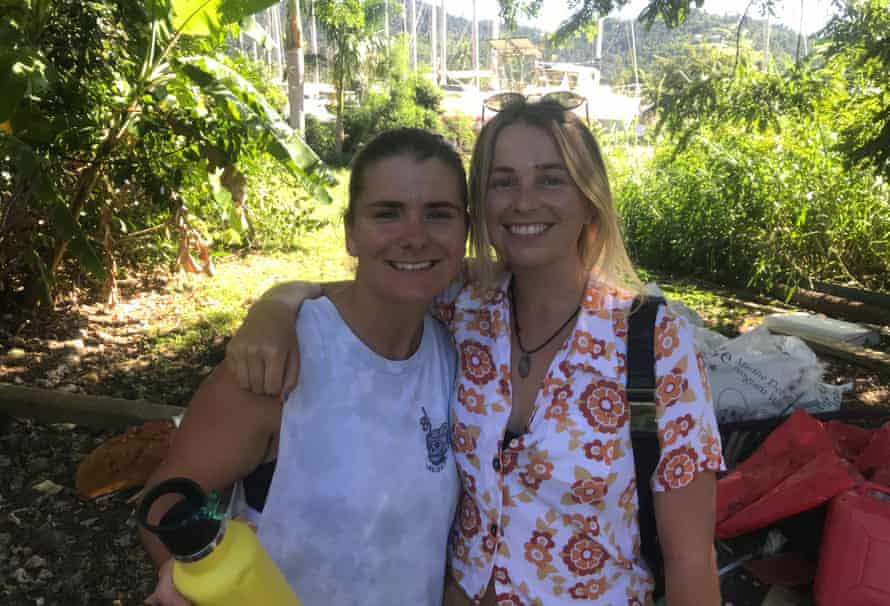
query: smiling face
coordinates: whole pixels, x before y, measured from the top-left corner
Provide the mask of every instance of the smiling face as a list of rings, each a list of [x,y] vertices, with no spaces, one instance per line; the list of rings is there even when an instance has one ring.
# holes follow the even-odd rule
[[[515,123],[502,129],[495,142],[484,205],[485,221],[490,240],[501,260],[505,261],[513,272],[565,263],[582,264],[578,243],[585,226],[593,221],[593,208],[572,179],[553,137],[544,129],[523,123]]]
[[[434,157],[419,162],[410,152],[383,158],[370,166],[365,171],[360,195],[354,200],[354,214],[345,227],[348,253],[358,258],[356,282],[383,300],[398,303],[416,303],[426,305],[455,278],[461,269],[465,250],[466,228],[465,212],[459,184],[462,177],[441,160]]]

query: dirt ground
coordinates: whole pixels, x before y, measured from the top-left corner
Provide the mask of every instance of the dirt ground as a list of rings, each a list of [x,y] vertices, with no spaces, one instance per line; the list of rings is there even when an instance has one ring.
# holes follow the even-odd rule
[[[140,605],[153,586],[154,572],[135,536],[134,506],[126,501],[134,491],[110,495],[90,502],[78,499],[74,491],[75,468],[86,454],[115,433],[70,425],[47,425],[0,417],[0,604],[11,606],[90,605]],[[160,321],[175,316],[162,283],[144,281],[123,292],[122,304],[112,312],[95,303],[70,304],[51,314],[38,316],[23,312],[0,317],[0,381],[84,393],[148,399],[160,403],[185,405],[191,393],[224,355],[225,336],[212,334],[175,353],[151,351],[145,346],[145,332]],[[827,380],[838,383],[852,382],[856,388],[852,400],[871,405],[890,401],[890,377],[837,361],[828,361]],[[741,325],[760,320],[755,315],[735,317],[731,326],[704,318],[729,336]],[[890,339],[885,335],[882,349],[890,351]]]

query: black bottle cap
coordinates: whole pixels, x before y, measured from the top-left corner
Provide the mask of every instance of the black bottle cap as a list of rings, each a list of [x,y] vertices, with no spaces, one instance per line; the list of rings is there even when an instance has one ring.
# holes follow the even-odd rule
[[[189,478],[172,478],[155,486],[144,496],[137,512],[137,519],[145,529],[155,534],[176,559],[191,559],[211,545],[218,536],[223,522],[206,515],[202,510],[207,502],[207,497],[199,485]],[[154,502],[161,497],[172,494],[181,495],[182,499],[174,504],[163,516],[158,524],[154,525],[148,522],[148,514]]]

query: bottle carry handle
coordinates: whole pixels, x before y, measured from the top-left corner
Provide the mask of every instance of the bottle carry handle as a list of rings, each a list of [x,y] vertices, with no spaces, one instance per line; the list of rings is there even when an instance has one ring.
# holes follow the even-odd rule
[[[184,501],[193,512],[197,512],[206,504],[207,498],[200,486],[193,479],[182,477],[167,479],[151,488],[143,497],[137,512],[137,520],[144,528],[154,533],[169,531],[176,529],[163,523],[163,520],[157,524],[151,524],[147,519],[152,506],[161,497],[174,494],[184,497]],[[185,525],[180,522],[179,526]]]
[[[160,483],[147,492],[137,511],[137,520],[147,530],[156,535],[175,558],[182,561],[194,561],[207,555],[221,539],[225,523],[220,519],[210,516],[203,510],[208,501],[206,494],[194,480],[180,477],[169,479]],[[148,521],[149,512],[158,499],[168,495],[177,495],[184,497],[170,507],[157,524],[153,524]]]

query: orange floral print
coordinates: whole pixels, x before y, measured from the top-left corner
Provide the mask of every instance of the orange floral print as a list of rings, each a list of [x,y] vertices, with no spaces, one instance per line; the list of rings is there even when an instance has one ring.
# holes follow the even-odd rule
[[[699,352],[696,352],[696,359],[699,372],[707,400],[712,400],[707,368],[703,355]]]
[[[586,534],[576,533],[569,540],[561,552],[562,560],[571,571],[578,575],[592,575],[601,570],[608,557],[607,553],[597,541]]]
[[[468,411],[477,414],[486,414],[485,404],[483,396],[471,387],[465,389],[463,385],[458,385],[458,401],[466,407]]]
[[[479,427],[469,426],[457,421],[452,428],[452,442],[454,450],[461,453],[469,453],[474,451],[478,445],[476,440],[479,435],[480,431]]]
[[[667,445],[672,445],[681,437],[687,437],[692,429],[697,426],[691,415],[687,414],[667,422],[662,432],[662,444]]]
[[[518,451],[511,448],[505,448],[501,454],[501,471],[504,476],[512,472],[518,466]]]
[[[643,606],[644,604],[639,595],[635,594],[636,595],[630,595],[632,590],[628,590],[629,598],[628,596],[627,606]]]
[[[490,556],[494,554],[496,548],[498,543],[496,538],[490,534],[485,534],[482,539],[482,546],[481,544],[482,551]]]
[[[597,477],[581,478],[573,483],[571,489],[571,494],[576,503],[581,504],[588,504],[602,500],[608,491],[608,484],[603,478]]]
[[[581,330],[575,331],[570,351],[576,353],[583,355],[589,355],[594,358],[602,357],[606,351],[606,344],[604,340],[593,338],[591,334]]]
[[[677,325],[674,318],[669,315],[665,315],[661,322],[655,329],[655,356],[657,361],[671,356],[677,348],[679,344],[677,334]]]
[[[454,318],[455,307],[453,303],[443,303],[436,303],[433,308],[433,314],[439,318],[445,325],[450,325]]]
[[[626,317],[626,315],[623,311],[617,310],[613,312],[613,326],[612,326],[615,337],[622,339],[626,337],[628,327]]]
[[[467,325],[468,329],[475,332],[484,337],[493,338],[500,334],[504,326],[500,311],[495,310],[493,314],[489,309],[481,309],[476,312],[474,317]]]
[[[604,462],[610,465],[624,455],[624,450],[621,445],[621,440],[615,439],[603,442],[602,440],[594,440],[585,444],[584,447],[585,456],[589,459]]]
[[[677,369],[673,369],[670,373],[656,378],[656,395],[657,401],[660,406],[667,407],[672,406],[682,398],[688,388],[688,381],[683,373]]]
[[[469,564],[469,550],[465,539],[457,532],[453,531],[450,535],[450,547],[452,556],[458,560],[464,562],[465,564]]]
[[[565,524],[567,525],[571,524],[580,529],[582,533],[595,537],[600,535],[601,531],[599,521],[597,516],[586,516],[579,514],[574,514],[569,516],[565,516]]]
[[[621,377],[625,375],[627,367],[626,364],[627,357],[624,353],[616,352],[616,364],[615,369],[617,377]]]
[[[535,491],[539,488],[542,482],[551,479],[552,472],[554,468],[553,463],[548,460],[548,453],[544,451],[533,452],[530,457],[530,461],[525,467],[525,471],[519,473],[520,481],[530,490]]]
[[[708,471],[720,471],[722,461],[721,442],[708,427],[702,434],[701,441],[705,458],[704,466]]]
[[[569,411],[569,399],[573,392],[570,385],[566,384],[554,391],[552,400],[544,414],[544,418],[557,420],[559,422],[565,422],[568,417]]]
[[[503,584],[512,584],[509,574],[506,568],[498,566],[493,566],[493,576],[496,581]]]
[[[509,366],[505,364],[501,364],[499,369],[500,371],[500,376],[498,382],[497,394],[506,399],[510,399],[511,395],[511,379]]]
[[[462,484],[464,491],[470,494],[476,494],[476,482],[474,477],[463,469],[459,469],[460,475],[462,480]]]
[[[497,595],[497,606],[526,606],[525,604],[518,596],[511,592],[512,593],[501,593]]]
[[[629,408],[625,392],[614,382],[606,380],[601,380],[588,386],[581,395],[578,403],[583,414],[592,428],[607,433],[614,433],[627,422],[629,415]]]
[[[606,579],[602,578],[590,579],[585,583],[578,583],[568,590],[569,594],[573,599],[591,601],[598,599],[610,586]]]
[[[525,560],[539,568],[545,567],[552,562],[552,556],[550,551],[555,545],[551,535],[549,533],[536,530],[532,532],[531,538],[525,544]]]
[[[459,525],[461,532],[464,537],[472,537],[479,533],[481,525],[481,519],[479,511],[473,498],[469,494],[464,494],[461,499]]]
[[[619,506],[622,511],[622,519],[626,522],[631,522],[636,515],[635,499],[637,492],[637,480],[632,478],[620,495],[619,500]]]
[[[691,483],[697,471],[697,452],[689,447],[681,447],[664,453],[655,474],[663,486],[672,489],[684,487]]]
[[[495,368],[490,351],[486,346],[476,341],[468,340],[460,344],[460,357],[463,374],[466,378],[477,385],[482,386],[496,378]]]
[[[603,294],[601,290],[595,286],[589,285],[586,289],[582,301],[582,309],[587,313],[593,315],[599,314],[603,308]]]

